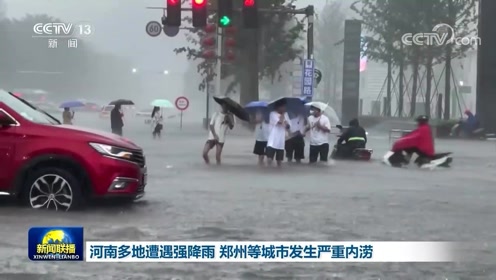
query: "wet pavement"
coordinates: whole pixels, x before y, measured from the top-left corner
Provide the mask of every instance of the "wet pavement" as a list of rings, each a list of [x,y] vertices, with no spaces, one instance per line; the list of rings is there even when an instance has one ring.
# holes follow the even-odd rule
[[[253,140],[249,133],[238,131],[228,136],[224,156],[224,166],[204,166],[200,154],[207,134],[198,125],[187,123],[181,132],[176,119],[167,123],[163,140],[155,141],[150,138],[151,130],[139,120],[129,121],[124,133],[143,147],[148,158],[149,182],[144,200],[131,206],[96,206],[83,212],[59,213],[32,210],[5,203],[0,209],[1,238],[0,243],[0,279],[52,279],[114,279],[118,280],[159,279],[193,280],[226,279],[307,279],[366,280],[370,279],[413,280],[496,279],[496,215],[496,142],[437,141],[438,151],[455,151],[453,168],[449,170],[392,169],[380,164],[379,160],[389,147],[387,136],[371,133],[370,145],[374,150],[374,162],[338,162],[332,167],[286,166],[281,169],[263,169],[256,166],[256,159],[251,154]],[[85,240],[111,240],[174,241],[185,240],[224,241],[229,240],[328,241],[362,240],[391,241],[471,241],[473,245],[466,253],[466,262],[454,264],[248,264],[167,264],[163,263],[137,264],[105,264],[46,262],[30,262],[27,257],[27,231],[31,226],[72,225],[85,226]],[[94,117],[84,117],[80,124],[107,129],[107,121],[100,122]]]

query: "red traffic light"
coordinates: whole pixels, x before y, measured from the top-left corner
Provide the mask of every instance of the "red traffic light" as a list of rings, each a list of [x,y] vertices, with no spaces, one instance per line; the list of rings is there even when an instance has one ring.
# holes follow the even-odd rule
[[[193,0],[193,6],[203,6],[205,5],[207,0]]]
[[[216,41],[214,37],[208,37],[210,38],[206,38],[202,40],[202,44],[205,46],[214,46]]]
[[[167,5],[171,5],[172,6],[180,4],[180,1],[182,0],[167,0]]]
[[[255,5],[255,0],[244,0],[244,6],[247,7],[251,7]]]

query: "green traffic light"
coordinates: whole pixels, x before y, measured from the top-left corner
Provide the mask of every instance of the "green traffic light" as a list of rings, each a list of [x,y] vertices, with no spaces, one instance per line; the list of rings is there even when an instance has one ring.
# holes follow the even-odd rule
[[[220,23],[222,26],[226,26],[229,25],[231,21],[229,17],[225,16],[224,16],[220,19]]]

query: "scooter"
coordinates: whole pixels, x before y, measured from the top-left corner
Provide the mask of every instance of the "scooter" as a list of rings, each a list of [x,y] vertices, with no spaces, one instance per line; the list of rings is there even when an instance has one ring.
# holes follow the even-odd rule
[[[370,160],[373,153],[373,149],[363,148],[355,148],[352,152],[351,157],[341,157],[337,156],[337,150],[338,152],[337,144],[336,146],[335,144],[332,152],[330,158],[337,160],[344,159],[356,160],[363,161],[368,161]],[[344,127],[340,125],[336,125],[336,127],[340,130],[341,134],[345,128]],[[340,135],[337,136],[340,137]]]
[[[418,157],[413,161],[419,168],[428,169],[434,169],[438,167],[448,168],[451,167],[451,163],[453,162],[453,158],[451,156],[451,152],[446,153],[441,153],[435,154],[432,158],[428,159],[422,157]],[[390,151],[384,155],[383,159],[383,163],[389,166],[396,167],[403,167],[409,164],[411,159],[411,156],[403,152],[403,158],[400,160],[395,159],[393,162],[392,157],[394,152]]]

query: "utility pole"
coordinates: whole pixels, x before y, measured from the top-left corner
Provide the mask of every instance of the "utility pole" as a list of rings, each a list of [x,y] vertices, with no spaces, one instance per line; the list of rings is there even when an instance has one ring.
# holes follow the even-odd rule
[[[452,52],[452,47],[449,43],[446,46],[445,75],[445,85],[444,106],[444,110],[443,119],[448,121],[451,117],[451,74],[452,66],[451,68]],[[455,27],[454,25],[455,21],[454,19],[456,16],[453,6],[452,0],[448,0],[448,14],[449,20],[448,24],[453,28]]]

